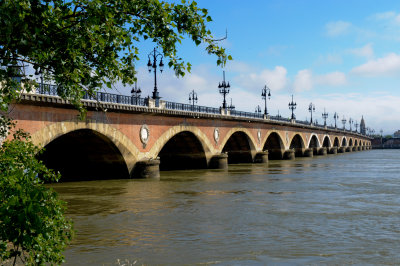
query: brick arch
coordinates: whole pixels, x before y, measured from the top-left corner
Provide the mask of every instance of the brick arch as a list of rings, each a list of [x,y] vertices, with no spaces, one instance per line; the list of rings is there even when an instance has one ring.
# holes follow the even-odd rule
[[[349,140],[348,146],[352,146],[350,147],[354,146],[354,143],[353,138],[350,137]]]
[[[282,149],[288,149],[288,146],[289,148],[291,142],[285,145],[285,141],[284,143],[285,138],[282,136],[281,131],[274,130],[270,130],[265,136],[261,142],[262,146],[263,147],[264,147],[267,141],[269,136],[273,133],[275,133],[279,136],[280,144]],[[303,136],[301,136],[303,140],[304,140]],[[293,137],[297,134],[296,132]]]
[[[219,148],[219,152],[221,152],[231,136],[235,133],[238,132],[243,132],[248,138],[250,148],[253,158],[257,150],[256,146],[256,142],[251,133],[248,129],[244,128],[232,128],[232,129],[228,131],[225,137],[220,143]]]
[[[317,145],[318,143],[317,147],[321,147],[321,141],[319,139],[317,134],[313,133],[312,132],[309,136],[308,142],[306,147],[309,148],[311,140],[313,137],[314,136],[315,136],[317,140]]]
[[[150,150],[150,151],[145,154],[145,157],[152,158],[156,158],[159,153],[164,146],[171,138],[180,133],[185,131],[190,132],[199,140],[204,150],[207,161],[207,163],[216,152],[207,136],[197,127],[193,126],[182,125],[178,125],[170,128],[159,137]]]
[[[110,139],[111,142],[118,148],[122,155],[130,173],[139,157],[139,151],[135,145],[130,141],[130,139],[121,132],[115,128],[103,123],[94,120],[90,120],[82,121],[78,119],[74,119],[72,120],[57,122],[49,125],[32,134],[32,142],[39,147],[43,147],[52,141],[61,136],[74,131],[82,129],[89,129],[94,131],[100,133]]]
[[[328,148],[331,148],[333,145],[332,141],[329,135],[325,134],[327,135],[324,135],[322,139],[323,139],[322,143],[322,147],[324,144],[325,138],[328,138],[329,146]]]
[[[301,141],[301,145],[302,147],[300,148],[305,148],[305,143],[304,138],[301,133],[295,132],[294,132],[292,137],[289,141],[289,147],[290,149],[290,145],[291,145],[294,138],[298,135],[300,137]]]
[[[341,139],[339,145],[340,143],[340,147],[347,147],[349,144],[348,140],[346,136],[343,136]],[[341,145],[343,144],[343,140],[345,140],[346,144],[345,146]]]

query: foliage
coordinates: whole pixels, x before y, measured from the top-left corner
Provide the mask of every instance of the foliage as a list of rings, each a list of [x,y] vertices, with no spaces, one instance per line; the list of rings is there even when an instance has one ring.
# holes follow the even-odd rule
[[[56,181],[59,177],[37,160],[35,156],[40,150],[29,141],[28,135],[20,130],[13,134],[14,139],[5,141],[0,148],[0,258],[4,261],[11,258],[15,261],[18,256],[28,264],[33,265],[49,262],[60,264],[63,260],[62,252],[72,237],[72,223],[63,216],[65,208],[64,203],[58,199],[56,193],[42,185],[46,181]]]
[[[13,123],[7,116],[9,104],[16,100],[23,89],[28,92],[38,85],[34,82],[27,82],[28,76],[22,66],[32,65],[35,70],[43,73],[45,80],[50,80],[58,85],[58,95],[69,100],[84,114],[84,110],[80,101],[85,94],[93,95],[104,86],[110,87],[114,83],[121,80],[123,84],[132,84],[136,79],[135,65],[139,57],[138,43],[146,39],[153,41],[169,60],[168,64],[178,76],[183,76],[186,71],[190,71],[191,65],[182,60],[177,53],[177,46],[184,37],[189,37],[197,45],[203,44],[207,52],[217,56],[217,65],[224,65],[231,57],[226,54],[224,48],[218,46],[206,24],[211,21],[207,10],[198,7],[196,2],[183,0],[179,3],[157,0],[1,0],[0,5],[0,140],[8,136]],[[46,189],[42,183],[46,181],[57,180],[57,176],[34,157],[40,151],[29,140],[25,133],[17,132],[12,140],[5,141],[0,148],[0,255],[3,260],[27,253],[27,261],[32,264],[41,264],[47,262],[60,263],[62,259],[61,252],[71,238],[71,223],[63,217],[65,206],[57,198],[55,192]]]
[[[169,59],[168,66],[173,68],[178,76],[184,75],[185,71],[190,71],[191,65],[183,61],[177,54],[177,46],[186,35],[197,45],[204,44],[207,52],[218,57],[217,64],[222,65],[231,57],[226,55],[225,49],[217,45],[206,24],[212,20],[206,9],[199,8],[196,2],[182,0],[180,4],[156,0],[2,0],[0,4],[0,64],[4,67],[0,71],[0,80],[7,80],[7,86],[1,87],[6,93],[0,93],[0,105],[9,102],[1,97],[8,97],[12,91],[6,88],[11,82],[16,71],[14,66],[31,63],[36,70],[42,70],[47,78],[51,78],[59,87],[58,95],[73,101],[80,108],[80,100],[85,93],[91,94],[103,86],[110,86],[120,80],[124,84],[132,84],[135,80],[135,64],[139,57],[138,42],[148,39],[154,41]]]

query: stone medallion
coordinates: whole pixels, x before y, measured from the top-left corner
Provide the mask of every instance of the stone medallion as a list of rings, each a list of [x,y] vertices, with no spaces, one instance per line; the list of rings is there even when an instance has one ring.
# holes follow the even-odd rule
[[[150,134],[148,126],[145,123],[140,129],[139,136],[140,134],[140,139],[142,143],[144,148],[145,148],[149,139]]]
[[[220,135],[219,130],[220,129],[216,128],[214,130],[214,139],[216,143],[218,143]]]

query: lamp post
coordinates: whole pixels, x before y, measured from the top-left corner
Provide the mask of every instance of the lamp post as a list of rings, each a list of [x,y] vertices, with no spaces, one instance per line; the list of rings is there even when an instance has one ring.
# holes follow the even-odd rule
[[[140,86],[138,89],[137,84],[137,82],[135,82],[135,86],[136,87],[132,88],[131,93],[132,96],[135,100],[135,105],[137,105],[138,99],[139,98],[140,98],[141,91]],[[133,100],[132,103],[133,105]]]
[[[356,121],[354,125],[355,125],[356,129],[355,133],[356,132],[357,134],[358,127],[359,125],[357,121]]]
[[[282,117],[279,112],[279,111],[278,109],[278,113],[276,117],[278,120],[282,118]]]
[[[311,104],[310,102],[309,107],[308,109],[311,114],[311,118],[310,123],[313,124],[312,113],[315,112],[315,106],[312,102]]]
[[[194,111],[195,102],[196,104],[198,100],[197,95],[193,89],[192,92],[189,93],[189,103],[193,104],[192,105],[192,111]]]
[[[350,117],[349,119],[350,129],[350,133],[352,131],[352,127],[353,121]]]
[[[334,116],[335,124],[335,128],[337,128],[336,120],[340,117],[338,115],[335,111]]]
[[[230,105],[226,107],[231,111],[235,109],[235,107],[232,103],[232,97],[230,100]]]
[[[223,80],[221,84],[220,82],[218,86],[219,90],[219,93],[223,95],[223,101],[222,108],[225,109],[227,108],[226,101],[226,94],[228,94],[230,90],[229,91],[230,86],[229,81],[227,84],[225,81],[225,71],[223,71]]]
[[[255,113],[259,115],[260,113],[261,115],[261,108],[258,104],[255,109]]]
[[[261,94],[263,101],[264,99],[265,104],[264,115],[267,116],[268,116],[267,105],[267,96],[269,100],[271,96],[271,92],[270,90],[267,86],[266,84],[262,90],[262,96]]]
[[[148,65],[147,63],[149,73],[150,73],[152,68],[153,68],[154,76],[154,88],[152,98],[156,100],[156,107],[158,107],[159,103],[159,99],[162,97],[159,97],[159,93],[157,87],[157,74],[156,76],[157,71],[157,67],[161,68],[160,69],[160,71],[162,74],[164,65],[162,59],[163,59],[163,55],[154,48],[154,50],[153,51],[149,53],[148,58]],[[158,66],[157,65],[157,58],[160,57],[160,61]]]
[[[342,121],[343,125],[343,130],[345,130],[345,125],[347,120],[346,120],[344,116],[343,117]]]
[[[297,105],[296,102],[293,102],[293,94],[292,96],[292,100],[291,103],[290,101],[288,105],[290,110],[292,111],[291,119],[295,119],[294,110],[295,110]]]
[[[327,114],[324,107],[324,112],[322,113],[322,117],[324,120],[324,126],[326,126],[326,120],[328,117],[328,112]]]

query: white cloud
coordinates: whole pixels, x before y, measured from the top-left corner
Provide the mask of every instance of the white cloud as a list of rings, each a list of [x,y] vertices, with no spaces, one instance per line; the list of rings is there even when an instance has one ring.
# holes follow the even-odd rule
[[[325,28],[327,36],[331,37],[335,37],[349,33],[350,29],[352,25],[351,23],[342,21],[338,21],[334,22],[330,22],[325,25]]]
[[[257,88],[261,89],[265,84],[273,91],[277,91],[281,90],[287,86],[288,81],[286,68],[282,66],[276,66],[273,70],[265,69],[258,72],[249,72],[240,74],[233,80],[243,87],[250,88]]]
[[[302,70],[300,70],[297,74],[294,81],[293,87],[296,92],[311,90],[313,86],[312,73],[310,70],[306,69]]]
[[[369,59],[373,58],[374,54],[373,48],[371,43],[370,43],[360,48],[357,48],[349,50],[350,53],[357,56],[364,57],[368,58]]]
[[[310,90],[315,86],[338,86],[345,85],[347,82],[346,75],[342,72],[337,71],[321,75],[313,75],[312,71],[308,69],[304,69],[299,71],[295,77],[293,85],[294,91],[298,92]]]
[[[315,83],[319,85],[332,86],[336,86],[345,85],[347,82],[346,76],[344,73],[336,71],[337,72],[333,72],[326,74],[318,76],[315,79]]]
[[[351,72],[357,75],[370,77],[383,76],[387,76],[398,75],[400,72],[400,55],[395,53],[391,53],[387,55],[387,56],[373,60],[370,60],[366,63],[352,69]]]

